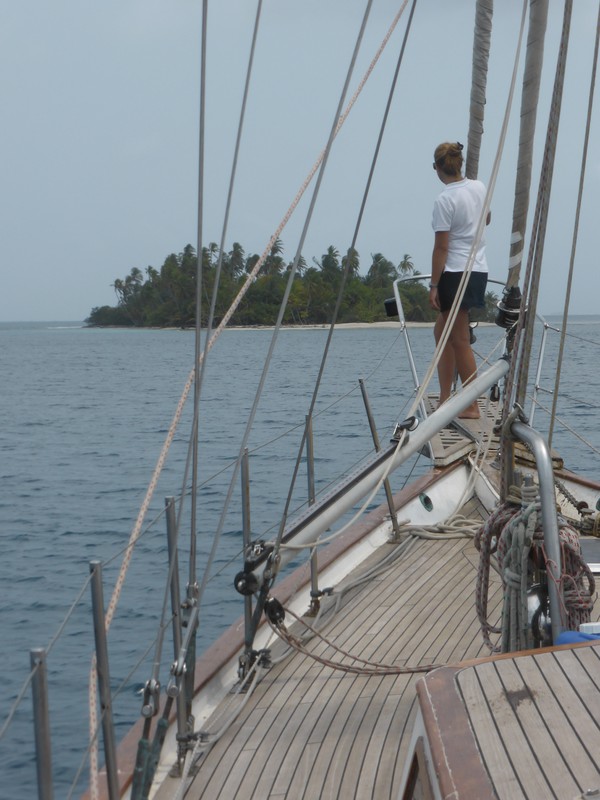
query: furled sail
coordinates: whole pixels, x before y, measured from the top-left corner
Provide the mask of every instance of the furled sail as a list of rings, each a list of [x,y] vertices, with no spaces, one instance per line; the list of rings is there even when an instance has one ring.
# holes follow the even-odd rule
[[[529,203],[535,130],[544,50],[544,41],[548,11],[548,0],[531,0],[528,38],[523,80],[523,89],[521,107],[519,144],[509,262],[509,272],[507,282],[509,288],[518,285],[522,260]]]

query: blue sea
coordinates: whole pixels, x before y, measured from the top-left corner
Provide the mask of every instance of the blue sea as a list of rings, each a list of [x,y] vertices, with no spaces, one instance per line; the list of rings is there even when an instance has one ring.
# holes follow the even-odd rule
[[[0,323],[0,357],[3,378],[0,405],[0,632],[2,644],[2,680],[0,684],[0,727],[4,724],[29,673],[29,650],[52,644],[48,658],[54,797],[78,797],[86,787],[87,685],[93,641],[88,578],[90,560],[103,561],[105,604],[111,594],[122,555],[194,359],[194,335],[192,331],[85,329],[81,323]],[[386,444],[395,422],[407,416],[414,392],[406,346],[397,327],[336,330],[316,403],[314,429],[316,490],[323,491],[344,469],[349,470],[373,447],[357,379],[363,378],[380,438]],[[191,419],[191,399],[185,408],[135,552],[109,638],[117,740],[140,715],[142,686],[149,675],[165,589],[166,567],[165,497],[181,495]],[[251,525],[254,539],[274,537],[281,518],[327,333],[324,328],[280,332],[247,445],[250,455]],[[208,356],[200,402],[197,576],[201,579],[253,402],[272,330],[225,330]],[[599,357],[600,317],[573,317],[568,326],[557,427],[552,444],[570,467],[592,478],[600,478]],[[235,478],[231,509],[224,521],[222,541],[201,610],[200,649],[242,613],[242,600],[232,587],[233,575],[242,568],[240,490]],[[0,799],[23,800],[37,795],[31,693],[27,690],[0,744]],[[539,401],[550,409],[559,337],[551,328],[539,381]],[[410,328],[409,337],[419,375],[423,375],[433,349],[432,328]],[[484,358],[498,345],[503,332],[492,326],[477,328],[476,352]],[[423,456],[391,477],[394,491],[429,467]],[[183,588],[188,578],[189,524],[184,514],[179,546]],[[307,475],[303,460],[290,508],[307,502]],[[536,410],[535,427],[547,431],[548,414]],[[172,646],[167,639],[161,656],[167,670],[172,657]],[[539,334],[532,355],[532,375],[536,375]],[[61,638],[53,642],[54,634],[68,616]]]

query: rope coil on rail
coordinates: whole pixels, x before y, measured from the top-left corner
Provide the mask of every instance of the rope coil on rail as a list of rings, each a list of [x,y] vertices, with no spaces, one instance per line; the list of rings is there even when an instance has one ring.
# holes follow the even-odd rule
[[[535,646],[531,625],[529,602],[533,570],[545,571],[548,580],[552,580],[551,563],[545,551],[541,524],[540,503],[537,498],[528,503],[526,495],[522,506],[504,503],[489,518],[475,537],[475,545],[481,551],[476,589],[476,606],[484,641],[492,652],[511,652]],[[581,623],[589,621],[595,595],[595,580],[590,568],[582,557],[578,533],[562,516],[558,515],[562,568],[560,586],[567,629],[577,630]],[[490,625],[487,618],[487,608],[491,559],[495,553],[504,588],[504,598],[501,629]],[[501,647],[492,643],[490,633],[502,634]],[[540,598],[540,608],[532,614],[543,615]]]

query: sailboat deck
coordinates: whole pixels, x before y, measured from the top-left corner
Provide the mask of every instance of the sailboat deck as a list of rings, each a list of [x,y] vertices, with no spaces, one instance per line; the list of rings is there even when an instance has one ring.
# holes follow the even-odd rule
[[[415,713],[415,684],[423,673],[379,675],[355,674],[332,669],[318,659],[329,658],[356,665],[351,659],[334,652],[328,644],[315,637],[305,646],[309,654],[293,652],[277,664],[281,643],[272,648],[275,663],[252,693],[241,713],[218,742],[199,756],[196,776],[184,797],[191,798],[316,798],[396,798],[410,737],[411,721]],[[471,539],[446,538],[442,540],[415,539],[402,555],[361,585],[355,585],[356,573],[346,580],[339,609],[316,622],[329,642],[357,657],[374,662],[403,666],[446,664],[489,654],[483,645],[474,606],[474,593],[478,556]],[[490,590],[490,617],[493,621],[499,614],[502,593],[496,578]],[[156,797],[170,797],[174,786],[169,778]],[[208,720],[205,730],[219,730],[219,722]],[[390,543],[381,549],[390,556],[398,546]],[[362,566],[361,572],[374,567],[373,563]],[[336,598],[327,599],[332,607]]]
[[[497,451],[499,446],[498,434],[495,428],[500,415],[499,403],[482,397],[477,400],[480,413],[479,419],[456,419],[448,426],[442,429],[432,437],[430,442],[431,454],[434,466],[439,467],[446,466],[467,455],[477,448],[480,440],[492,454]],[[423,399],[428,415],[432,414],[438,406],[440,396],[436,394],[429,394]]]
[[[562,649],[521,654],[513,658],[501,658],[459,667],[448,667],[431,674],[419,686],[420,706],[426,728],[430,734],[431,754],[444,796],[457,796],[454,787],[458,784],[469,785],[469,796],[502,800],[521,798],[573,798],[598,796],[600,790],[600,643]]]

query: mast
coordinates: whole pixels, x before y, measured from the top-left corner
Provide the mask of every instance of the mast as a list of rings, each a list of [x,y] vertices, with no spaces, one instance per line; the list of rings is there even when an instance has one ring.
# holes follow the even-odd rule
[[[493,12],[493,0],[477,0],[473,48],[472,76],[470,102],[470,112],[468,138],[468,145],[465,169],[466,178],[473,179],[478,177],[479,156],[483,132],[484,108],[485,108],[487,79]]]
[[[499,315],[505,315],[503,321],[496,320],[506,328],[514,327],[520,311],[521,299],[519,284],[523,255],[530,194],[534,143],[548,12],[548,0],[529,0],[529,23],[522,92],[519,142],[512,227],[510,242],[508,275]],[[500,487],[501,501],[506,501],[513,480],[514,458],[514,443],[505,435],[502,451],[501,478]],[[506,380],[503,415],[503,424],[507,419],[511,402],[517,357],[516,351]],[[522,327],[522,317],[516,327],[517,336]],[[514,341],[514,331],[507,341]]]

